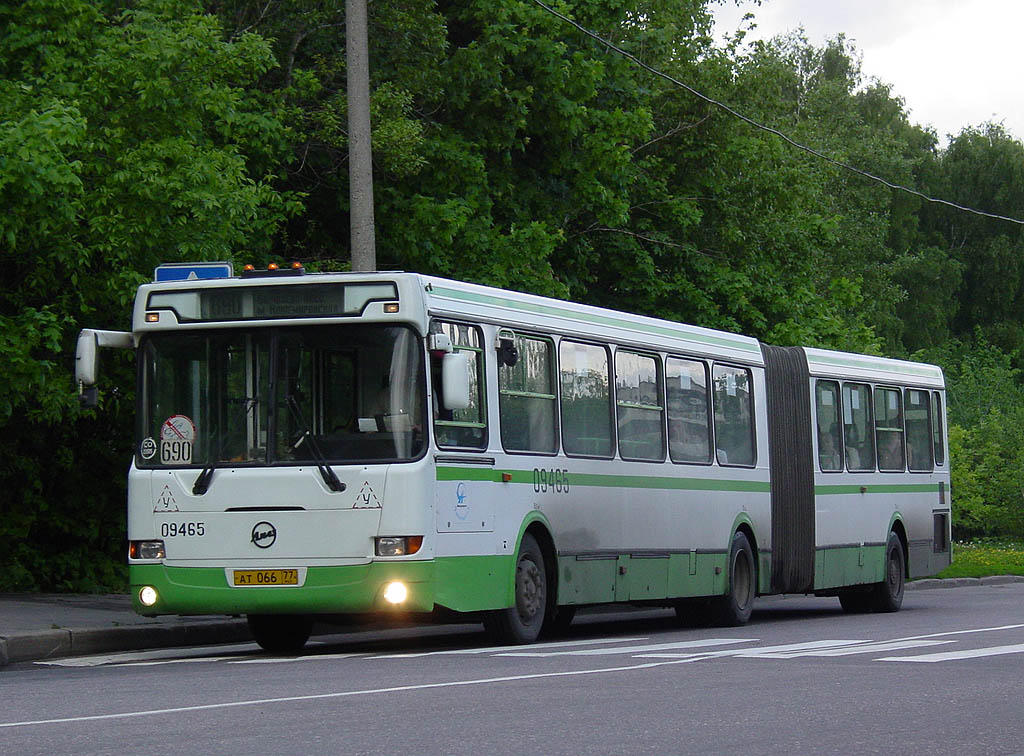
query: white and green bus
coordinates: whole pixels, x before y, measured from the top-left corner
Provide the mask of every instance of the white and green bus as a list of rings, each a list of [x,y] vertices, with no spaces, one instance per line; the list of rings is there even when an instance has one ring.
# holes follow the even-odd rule
[[[409,273],[306,274],[300,267],[233,274],[228,265],[164,266],[137,293],[131,332],[84,330],[79,338],[76,374],[86,402],[95,400],[98,346],[135,348],[138,368],[136,441],[128,488],[128,555],[134,608],[143,615],[246,614],[256,641],[269,650],[295,650],[307,641],[313,622],[362,613],[399,616],[462,614],[481,621],[500,643],[528,643],[545,631],[566,627],[578,607],[610,602],[673,606],[681,618],[735,625],[748,621],[756,595],[790,593],[837,596],[847,611],[898,610],[906,579],[934,574],[950,563],[950,501],[943,375],[936,366],[818,349],[768,346],[748,337],[563,301]]]

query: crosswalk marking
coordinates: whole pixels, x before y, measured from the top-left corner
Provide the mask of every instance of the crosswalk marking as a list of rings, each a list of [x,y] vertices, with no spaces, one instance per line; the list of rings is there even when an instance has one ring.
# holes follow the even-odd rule
[[[976,658],[999,655],[1009,654],[1024,653],[1024,644],[1013,644],[1000,646],[944,652],[912,656],[898,657],[885,657],[875,660],[890,662],[922,662],[929,663]]]
[[[820,640],[816,641],[742,649],[731,649],[693,654],[663,653],[650,653],[638,654],[638,658],[677,659],[692,661],[700,661],[706,659],[727,657],[748,658],[773,658],[772,654],[777,654],[777,658],[790,658],[789,654],[798,655],[824,648],[831,649],[871,643],[864,640]]]
[[[850,647],[840,647],[792,652],[772,653],[758,653],[754,650],[748,654],[736,654],[743,657],[752,658],[785,659],[810,656],[815,657],[831,657],[882,652],[910,648],[925,647],[946,644],[956,642],[949,640],[944,641],[936,640],[906,640],[904,641],[882,642],[872,642]]]
[[[1024,624],[1012,624],[999,626],[951,631],[942,632],[896,639],[894,640],[914,640],[941,637],[946,637],[952,635],[961,635],[974,634],[986,632],[992,632],[1024,628]]]
[[[848,639],[827,639],[758,647],[759,638],[708,638],[673,642],[649,643],[649,637],[598,638],[556,641],[525,646],[511,645],[383,654],[361,653],[310,653],[288,656],[255,655],[259,648],[253,643],[155,650],[35,661],[39,665],[71,667],[119,666],[155,666],[186,663],[277,664],[316,661],[332,661],[357,658],[372,660],[393,659],[413,659],[426,656],[464,655],[535,658],[631,656],[640,659],[664,660],[685,663],[724,658],[784,660],[805,657],[837,657],[907,651],[957,643],[953,636],[966,636],[1024,628],[1024,623],[948,631],[884,640]],[[931,653],[881,656],[873,661],[933,663],[1024,653],[1024,642],[971,649],[936,651]]]
[[[376,659],[408,659],[426,656],[494,654],[523,649],[522,645],[510,645],[480,648],[452,649],[439,651],[386,654],[372,657]],[[635,637],[633,638],[609,638],[541,643],[530,645],[531,649],[540,649],[584,646],[608,643],[625,643],[649,640],[645,637]]]
[[[504,652],[495,655],[501,656],[520,657],[588,656],[614,655],[623,654],[640,655],[645,652],[661,651],[673,649],[698,648],[731,644],[757,642],[757,638],[738,639],[713,638],[700,640],[633,646],[621,646],[591,649],[551,651],[547,652],[529,650],[531,651]]]

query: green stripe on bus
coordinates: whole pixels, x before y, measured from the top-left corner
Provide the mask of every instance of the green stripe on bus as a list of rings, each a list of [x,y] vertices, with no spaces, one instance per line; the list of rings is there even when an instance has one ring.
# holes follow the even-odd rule
[[[655,476],[592,474],[567,472],[565,476],[569,486],[612,488],[625,488],[749,492],[768,493],[770,489],[768,482],[730,479],[661,477]],[[436,471],[436,481],[478,481],[501,482],[503,475],[510,475],[509,483],[534,485],[534,470],[506,470],[437,466]]]
[[[760,357],[760,349],[758,345],[725,336],[719,337],[708,334],[690,332],[681,324],[677,327],[663,326],[635,322],[614,317],[576,311],[571,309],[531,302],[524,302],[497,296],[457,290],[432,284],[432,295],[439,298],[447,298],[492,306],[499,306],[582,322],[589,324],[596,324],[662,336],[668,336],[746,352]]]
[[[890,494],[911,493],[937,493],[939,489],[939,483],[912,483],[904,484],[892,483],[890,484],[846,485],[821,485],[815,486],[815,495],[873,494],[880,493]]]

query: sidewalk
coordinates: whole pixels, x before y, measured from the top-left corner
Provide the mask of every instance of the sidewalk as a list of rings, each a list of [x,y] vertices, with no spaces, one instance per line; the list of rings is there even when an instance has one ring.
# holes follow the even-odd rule
[[[20,594],[0,594],[0,667],[13,663],[65,656],[75,656],[142,649],[223,643],[252,640],[245,619],[222,616],[184,617],[172,616],[153,618],[140,617],[132,609],[128,595]]]
[[[32,661],[65,656],[77,656],[133,650],[252,641],[245,619],[222,616],[144,618],[134,613],[128,595],[20,594],[0,594],[0,667],[17,662]],[[925,579],[906,584],[907,590],[941,589],[1024,582],[1024,576],[996,576],[987,578]]]

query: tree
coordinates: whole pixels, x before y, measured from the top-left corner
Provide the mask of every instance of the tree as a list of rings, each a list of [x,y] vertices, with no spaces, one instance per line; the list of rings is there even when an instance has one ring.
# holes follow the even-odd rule
[[[128,359],[109,360],[114,385],[101,412],[79,413],[70,384],[74,340],[80,326],[126,328],[134,289],[159,262],[197,258],[230,259],[237,249],[265,247],[296,204],[272,186],[273,172],[289,149],[288,133],[276,112],[280,106],[250,86],[276,64],[267,43],[251,33],[226,42],[216,19],[188,0],[143,0],[126,9],[100,0],[31,0],[0,6],[0,20],[6,31],[0,44],[0,194],[6,210],[0,218],[0,256],[5,284],[0,292],[0,358],[9,368],[0,417],[3,488],[15,495],[4,497],[0,534],[11,547],[0,554],[0,589],[44,586],[82,589],[111,582],[115,567],[123,558],[123,477],[130,444],[133,377]]]

